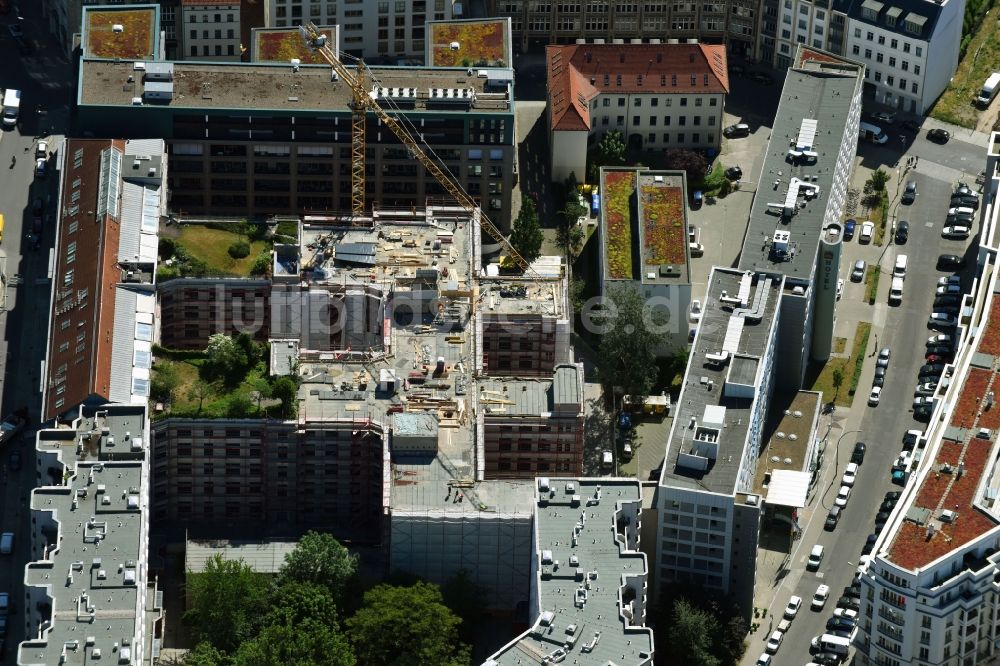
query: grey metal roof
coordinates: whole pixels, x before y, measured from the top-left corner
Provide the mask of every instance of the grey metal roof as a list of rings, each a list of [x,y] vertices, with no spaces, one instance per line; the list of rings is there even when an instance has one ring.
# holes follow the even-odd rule
[[[241,560],[256,572],[272,574],[277,573],[284,563],[285,556],[293,551],[297,545],[297,541],[258,541],[221,539],[209,541],[187,541],[185,552],[185,571],[196,573],[204,571],[207,562],[217,555],[228,561],[237,561]]]
[[[577,405],[581,404],[581,391],[580,380],[577,366],[571,365],[560,365],[555,368],[555,373],[553,384],[554,404],[559,405]]]
[[[337,261],[347,262],[366,265],[374,265],[376,261],[375,243],[346,242],[337,244],[335,248],[335,257]]]
[[[711,273],[703,313],[680,395],[674,408],[674,425],[671,432],[660,484],[730,494],[738,490],[735,486],[746,446],[753,404],[749,398],[727,397],[724,393],[725,381],[730,369],[728,365],[713,365],[707,361],[707,354],[718,354],[728,342],[738,354],[760,358],[766,353],[772,336],[777,334],[775,313],[780,299],[782,284],[780,280],[772,280],[764,274],[755,274],[753,282],[753,293],[762,288],[767,290],[763,313],[758,322],[745,318],[742,326],[731,326],[732,310],[719,301],[723,291],[731,296],[739,293],[743,273],[737,270],[717,267]],[[693,431],[688,427],[693,417],[700,425],[704,419],[706,407],[720,407],[725,409],[725,427],[720,429],[718,455],[704,473],[677,465],[678,454],[690,448]],[[751,385],[761,386],[761,377],[746,382]],[[760,373],[760,364],[754,367]]]
[[[944,0],[940,3],[927,0],[888,0],[884,3],[876,0],[854,0],[847,13],[852,20],[869,25],[878,26],[890,31],[897,32],[903,37],[913,36],[926,40],[932,36],[944,5],[948,0]],[[909,33],[904,26],[905,21],[920,27],[918,34]],[[865,16],[865,8],[877,13],[874,21]],[[896,18],[895,25],[889,25],[886,20],[887,15]]]
[[[137,364],[136,351],[150,351],[150,341],[141,339],[137,332],[137,326],[141,326],[143,322],[151,321],[155,307],[155,296],[149,291],[121,286],[115,288],[115,311],[111,360],[111,370],[108,399],[114,402],[128,404],[138,401],[144,404],[148,395],[149,367],[141,367],[141,363]],[[143,386],[145,381],[146,391],[137,390]]]
[[[764,159],[739,262],[740,270],[779,272],[787,276],[807,280],[812,276],[839,151],[843,141],[853,98],[862,81],[863,70],[817,71],[807,68],[788,70]],[[804,203],[792,217],[785,219],[771,211],[768,204],[783,204],[793,176],[819,188],[819,195],[806,202],[799,196],[799,203]],[[819,155],[813,164],[793,164],[788,159],[789,145],[797,140],[804,119],[816,119],[815,143],[811,149]],[[780,259],[772,254],[770,240],[777,230],[790,232],[789,246],[794,249],[788,258]]]
[[[737,356],[730,361],[730,365],[729,380],[742,384],[753,385],[756,379],[759,363],[759,359],[753,357]]]
[[[653,643],[652,632],[637,619],[634,625],[623,619],[620,595],[624,579],[635,577],[646,578],[647,568],[645,556],[639,551],[637,541],[619,533],[616,526],[632,525],[632,511],[641,512],[641,485],[633,479],[548,479],[551,492],[539,492],[544,499],[536,504],[535,527],[537,537],[536,564],[541,571],[545,554],[558,563],[550,575],[538,574],[533,582],[538,615],[530,618],[534,626],[492,655],[484,664],[499,666],[542,663],[542,657],[551,655],[561,647],[567,652],[563,660],[551,659],[550,663],[630,666],[652,663]],[[574,638],[572,647],[564,648],[570,638]],[[570,557],[578,558],[577,565],[571,564]],[[592,643],[592,650],[586,651],[583,647]],[[578,504],[572,504],[575,494]]]

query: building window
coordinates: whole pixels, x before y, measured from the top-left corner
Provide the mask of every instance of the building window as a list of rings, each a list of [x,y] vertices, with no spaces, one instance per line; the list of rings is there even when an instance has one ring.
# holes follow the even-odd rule
[[[911,47],[910,43],[904,42],[903,45],[903,52],[906,53],[910,53],[911,49]]]
[[[914,81],[911,85],[911,90],[912,94],[918,94],[918,83]]]
[[[888,75],[886,78],[886,84],[889,86],[893,86],[894,84],[895,79],[893,75]]]
[[[915,63],[914,68],[914,74],[919,75],[920,75],[921,69],[920,65]]]
[[[880,52],[876,54],[876,62],[881,63],[883,62],[883,54]]]
[[[871,49],[865,49],[864,54],[864,56],[866,60],[870,60],[872,57],[872,53]]]
[[[894,38],[890,40],[890,46],[893,50],[898,48],[898,40]]]
[[[885,36],[883,35],[879,35],[878,38],[877,42],[880,46],[885,44]]]
[[[889,60],[889,66],[891,67],[895,67],[896,65],[896,58],[894,57],[890,57]]]
[[[855,55],[860,55],[860,49],[859,45],[855,44],[852,47],[852,54]]]

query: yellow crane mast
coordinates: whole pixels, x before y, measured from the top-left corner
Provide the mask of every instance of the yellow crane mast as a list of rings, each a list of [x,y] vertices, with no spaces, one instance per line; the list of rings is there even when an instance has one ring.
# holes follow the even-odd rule
[[[352,71],[339,58],[327,42],[327,37],[310,21],[299,27],[309,47],[320,55],[333,69],[337,76],[352,90],[352,148],[351,152],[352,194],[352,210],[355,215],[363,215],[365,211],[365,119],[367,110],[373,112],[412,153],[422,165],[463,208],[472,213],[477,205],[450,173],[439,166],[422,148],[405,127],[378,104],[375,94],[367,89],[362,62]],[[524,272],[533,274],[528,263],[516,250],[481,210],[480,216],[482,228]]]

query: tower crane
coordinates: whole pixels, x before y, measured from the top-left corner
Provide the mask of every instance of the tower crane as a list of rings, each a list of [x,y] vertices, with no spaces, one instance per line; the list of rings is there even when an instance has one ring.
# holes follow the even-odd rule
[[[300,30],[310,49],[317,53],[331,66],[338,77],[352,90],[351,176],[352,212],[356,215],[363,215],[365,211],[365,177],[366,115],[369,110],[381,120],[410,151],[422,165],[457,202],[471,214],[478,207],[474,200],[468,195],[450,172],[443,169],[425,152],[406,128],[380,106],[373,91],[367,90],[364,64],[360,63],[353,71],[344,64],[327,42],[327,36],[322,34],[314,23],[306,22],[300,26]],[[480,211],[481,227],[508,255],[526,274],[534,275],[528,263],[515,249],[484,213]]]

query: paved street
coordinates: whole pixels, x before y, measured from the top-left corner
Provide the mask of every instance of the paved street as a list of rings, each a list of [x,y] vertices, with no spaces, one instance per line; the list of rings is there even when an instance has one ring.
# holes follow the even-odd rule
[[[21,3],[25,21],[19,21],[34,54],[21,57],[5,26],[16,19],[13,13],[5,16],[0,29],[0,56],[5,64],[0,86],[22,89],[21,117],[17,129],[5,131],[0,141],[0,166],[8,170],[0,194],[0,211],[5,221],[0,257],[4,280],[0,314],[0,351],[5,362],[2,378],[2,415],[25,405],[30,409],[31,425],[0,454],[0,484],[0,529],[15,532],[15,552],[0,570],[0,591],[9,591],[15,604],[1,661],[13,664],[18,642],[23,639],[23,570],[27,560],[29,520],[28,501],[36,480],[33,443],[40,407],[39,378],[47,331],[49,288],[47,277],[49,254],[53,243],[58,180],[54,171],[55,159],[49,159],[49,178],[35,181],[33,172],[36,137],[48,136],[50,152],[56,148],[62,137],[52,133],[66,126],[72,82],[71,67],[57,58],[43,26],[41,8],[35,3]],[[44,202],[43,231],[40,247],[34,251],[30,240],[31,202],[37,196]],[[9,470],[9,455],[15,447],[21,454],[21,469]],[[36,115],[36,105],[42,105],[44,113]]]
[[[877,162],[868,144],[861,144],[859,162],[869,166],[859,168],[852,185],[860,189],[872,169],[881,166],[891,173],[889,192],[894,199],[890,211],[911,224],[908,243],[896,246],[887,236],[885,246],[861,245],[855,239],[845,244],[840,267],[846,286],[837,314],[836,335],[852,341],[857,321],[873,322],[872,334],[853,409],[838,408],[832,416],[824,416],[819,435],[826,433],[823,470],[809,507],[802,511],[803,537],[794,544],[788,572],[779,582],[769,577],[758,581],[755,605],[769,608],[770,616],[751,638],[744,664],[752,664],[762,650],[771,624],[776,627],[789,597],[794,594],[806,600],[774,661],[778,665],[807,663],[809,640],[823,631],[843,588],[850,583],[866,538],[874,530],[874,515],[886,491],[901,489],[890,482],[890,467],[901,449],[905,430],[925,427],[913,419],[911,405],[919,367],[923,364],[926,337],[936,332],[926,327],[938,277],[946,274],[936,270],[936,258],[940,253],[964,254],[970,241],[945,241],[940,235],[954,182],[963,176],[952,164],[967,164],[966,173],[978,172],[976,160],[982,161],[982,148],[953,140],[950,151],[927,152],[914,171],[897,173],[894,165]],[[839,487],[841,474],[856,441],[865,441],[869,447],[845,514],[834,532],[823,531],[823,523]],[[883,271],[875,306],[863,301],[864,286],[846,281],[852,264],[858,258],[881,265]],[[872,408],[865,405],[874,372],[874,353],[886,345],[893,351],[880,406]],[[909,256],[903,303],[896,308],[887,304],[889,277],[897,254]],[[808,610],[809,600],[821,582],[831,587],[831,599],[822,613]],[[917,181],[918,198],[912,206],[897,205],[896,191],[910,179]],[[815,544],[825,545],[826,553],[819,572],[805,572],[808,551]],[[757,562],[772,560],[779,556],[762,550]],[[915,150],[921,150],[921,138],[913,144]],[[971,279],[967,275],[964,284],[968,289]],[[940,154],[944,164],[933,161]]]

